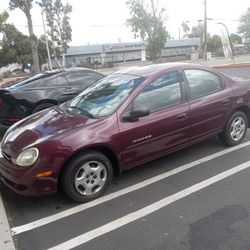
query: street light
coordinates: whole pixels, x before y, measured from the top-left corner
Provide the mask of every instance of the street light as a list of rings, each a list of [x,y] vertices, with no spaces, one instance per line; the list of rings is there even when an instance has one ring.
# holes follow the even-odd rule
[[[227,27],[224,23],[220,22],[216,23],[219,24],[223,26],[224,26],[224,27],[226,31],[229,43],[230,48],[231,50],[233,63],[235,63],[235,61],[233,49],[230,37],[229,32]]]

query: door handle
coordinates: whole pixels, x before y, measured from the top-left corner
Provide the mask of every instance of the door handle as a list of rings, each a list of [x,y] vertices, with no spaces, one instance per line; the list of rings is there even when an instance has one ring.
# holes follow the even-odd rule
[[[177,114],[176,119],[181,120],[185,120],[187,118],[187,114],[186,113],[182,113],[178,115]]]

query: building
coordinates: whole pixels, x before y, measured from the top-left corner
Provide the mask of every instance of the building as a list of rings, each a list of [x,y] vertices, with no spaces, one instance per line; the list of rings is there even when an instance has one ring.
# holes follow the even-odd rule
[[[146,47],[144,42],[134,42],[132,43],[123,43],[109,44],[95,45],[77,46],[73,46],[68,49],[66,56],[66,61],[67,65],[85,65],[86,63],[96,65],[101,65],[119,63],[133,61],[147,61],[146,51]],[[170,57],[185,56],[190,56],[190,53],[199,51],[200,42],[200,38],[187,38],[189,39],[173,40],[168,40],[165,47],[162,51],[162,58]]]

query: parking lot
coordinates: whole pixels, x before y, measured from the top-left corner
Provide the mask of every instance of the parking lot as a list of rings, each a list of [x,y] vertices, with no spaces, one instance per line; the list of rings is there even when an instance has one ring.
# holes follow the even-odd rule
[[[224,147],[217,138],[213,138],[180,151],[158,159],[128,171],[114,179],[113,183],[104,196],[87,204],[78,204],[71,201],[62,194],[34,198],[22,197],[13,193],[1,185],[0,188],[15,243],[17,249],[68,249],[72,248],[93,250],[100,249],[206,249],[250,249],[250,243],[250,208],[249,189],[250,167],[250,130],[244,141],[238,146],[231,148]],[[250,69],[223,69],[226,73],[242,78],[250,78]]]

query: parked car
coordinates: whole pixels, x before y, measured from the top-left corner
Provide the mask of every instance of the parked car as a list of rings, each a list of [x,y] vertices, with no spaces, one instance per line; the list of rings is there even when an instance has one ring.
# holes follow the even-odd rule
[[[61,184],[65,193],[71,198],[80,202],[86,202],[101,196],[111,181],[114,173],[118,173],[158,157],[185,147],[218,134],[223,142],[227,145],[232,146],[239,144],[243,139],[250,123],[250,81],[237,81],[215,70],[193,64],[170,63],[126,69],[105,77],[89,87],[76,97],[66,103],[50,109],[33,115],[12,126],[6,133],[2,142],[2,157],[0,157],[0,171],[3,183],[16,192],[25,195],[40,195],[56,192]]]
[[[18,82],[6,88],[0,89],[0,125],[7,127],[24,118],[32,114],[55,105],[62,103],[74,97],[90,85],[103,77],[104,75],[95,71],[83,68],[75,68],[71,69],[66,69],[53,71],[37,74],[31,77]]]

